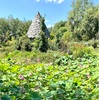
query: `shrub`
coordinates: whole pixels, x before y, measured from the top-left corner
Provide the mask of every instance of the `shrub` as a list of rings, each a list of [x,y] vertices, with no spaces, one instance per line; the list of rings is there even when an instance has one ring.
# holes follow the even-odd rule
[[[25,35],[21,37],[16,41],[16,49],[18,50],[22,50],[22,51],[26,50],[27,51],[31,51],[32,50],[32,46],[30,42],[30,41],[26,35]]]
[[[48,40],[45,34],[45,32],[41,31],[41,32],[39,37],[34,39],[33,44],[34,47],[42,52],[46,52],[47,51],[49,47],[48,42]]]
[[[87,41],[89,40],[89,37],[86,35],[82,35],[82,40]]]
[[[71,32],[68,31],[64,33],[62,37],[62,40],[65,41],[71,41],[72,39],[72,32]]]
[[[71,52],[71,55],[72,53],[75,58],[80,57],[81,57],[85,54],[92,54],[93,48],[89,47],[86,46],[80,43],[73,43],[69,44],[68,48],[69,46],[68,50],[69,48],[69,52]]]
[[[48,50],[46,53],[44,52],[35,51],[35,55],[31,57],[31,60],[34,62],[38,60],[41,62],[46,63],[47,64],[48,62],[48,64],[51,63],[56,60],[56,58],[60,57],[65,53],[62,53],[55,51]]]
[[[49,47],[50,50],[58,50],[58,47],[56,46],[55,39],[51,40],[52,39],[48,39]]]
[[[92,44],[93,48],[97,48],[97,42],[95,42]]]
[[[88,46],[92,46],[93,48],[97,48],[99,44],[99,40],[90,40],[86,43],[88,43]]]

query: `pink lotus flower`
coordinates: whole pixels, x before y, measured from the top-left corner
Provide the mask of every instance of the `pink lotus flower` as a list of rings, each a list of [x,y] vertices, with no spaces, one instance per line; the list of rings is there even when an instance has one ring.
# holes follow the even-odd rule
[[[24,80],[25,79],[23,75],[20,74],[18,78],[21,80]]]
[[[40,62],[40,59],[37,59],[37,62]]]

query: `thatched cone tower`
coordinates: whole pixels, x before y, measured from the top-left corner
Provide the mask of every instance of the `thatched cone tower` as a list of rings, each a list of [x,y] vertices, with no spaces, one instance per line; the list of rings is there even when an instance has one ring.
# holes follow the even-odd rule
[[[42,17],[39,12],[38,12],[31,24],[27,33],[28,37],[29,38],[34,39],[32,38],[39,37],[40,32],[42,31],[41,28],[41,24],[40,20]],[[46,29],[45,27],[44,33],[45,32],[47,37],[49,37],[49,35],[50,37],[49,32],[45,24]]]

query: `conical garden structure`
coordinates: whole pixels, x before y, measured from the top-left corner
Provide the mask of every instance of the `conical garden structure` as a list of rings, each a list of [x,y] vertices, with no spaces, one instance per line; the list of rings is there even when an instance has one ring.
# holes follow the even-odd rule
[[[49,38],[50,35],[48,30],[44,22],[45,29],[43,30],[41,30],[41,23],[42,25],[41,20],[42,16],[41,16],[39,12],[38,12],[34,19],[33,20],[29,28],[27,33],[28,37],[28,38],[32,39],[36,37],[39,37],[41,31],[44,31],[47,37]]]

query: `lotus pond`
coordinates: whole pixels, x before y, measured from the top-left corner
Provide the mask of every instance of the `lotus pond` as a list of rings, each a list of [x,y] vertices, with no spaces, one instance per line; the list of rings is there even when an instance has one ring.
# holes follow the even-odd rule
[[[99,100],[99,57],[91,55],[87,55],[87,54],[80,58],[81,57],[79,57],[75,59],[72,55],[66,55],[58,58],[50,64],[51,63],[46,64],[42,63],[39,61],[36,63],[27,65],[26,63],[19,64],[15,61],[10,58],[7,58],[0,60],[0,100]]]

